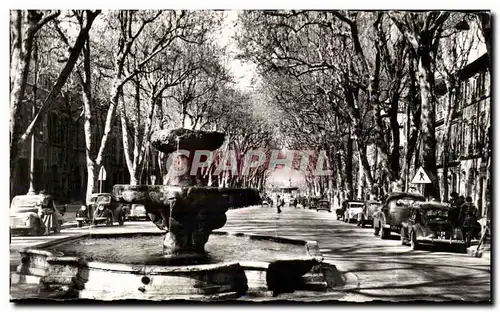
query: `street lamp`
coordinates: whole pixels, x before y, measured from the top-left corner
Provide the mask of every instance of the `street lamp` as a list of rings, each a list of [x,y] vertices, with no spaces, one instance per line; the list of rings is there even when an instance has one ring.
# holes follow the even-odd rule
[[[35,36],[33,56],[35,68],[34,67],[35,73],[34,79],[33,94],[32,119],[34,121],[36,114],[37,90],[37,86],[38,58],[38,47],[36,38]],[[29,189],[27,195],[34,195],[36,194],[34,186],[34,161],[35,139],[35,131],[32,131],[31,138],[30,162],[30,174],[29,172],[30,184]]]
[[[29,175],[30,179],[30,184],[29,189],[27,195],[35,195],[36,193],[34,187],[34,160],[35,140],[35,134],[36,133],[32,132],[31,136],[31,140],[30,161],[30,171]],[[33,103],[32,113],[32,117],[34,120],[35,116],[35,103]]]

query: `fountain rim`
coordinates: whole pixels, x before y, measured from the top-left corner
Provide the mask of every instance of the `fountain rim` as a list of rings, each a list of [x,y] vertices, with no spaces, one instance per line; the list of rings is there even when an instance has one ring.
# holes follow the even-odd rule
[[[58,255],[50,251],[41,249],[90,237],[95,238],[106,237],[111,238],[126,235],[164,235],[167,231],[139,231],[135,232],[115,233],[83,233],[73,236],[56,239],[33,246],[21,249],[19,254],[34,254],[46,256],[46,262],[56,262],[73,263],[86,266],[91,269],[103,270],[121,272],[127,272],[137,274],[162,274],[176,272],[191,272],[210,271],[220,268],[225,268],[233,266],[240,266],[244,268],[261,269],[265,271],[272,261],[246,260],[239,260],[229,261],[211,264],[203,264],[172,266],[140,264],[126,264],[114,262],[88,261],[83,257]],[[273,261],[287,261],[292,260],[309,261],[311,260],[319,263],[323,262],[323,257],[319,249],[317,241],[293,239],[282,237],[262,235],[247,233],[220,231],[213,231],[212,234],[240,237],[257,240],[266,240],[280,243],[301,245],[305,246],[306,255],[291,258],[285,257]]]

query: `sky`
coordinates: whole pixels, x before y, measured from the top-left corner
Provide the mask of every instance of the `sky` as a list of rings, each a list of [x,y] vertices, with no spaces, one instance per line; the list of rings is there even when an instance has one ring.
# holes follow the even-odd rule
[[[245,62],[235,59],[235,56],[240,52],[233,37],[236,33],[239,26],[237,24],[238,10],[229,10],[224,12],[226,16],[221,34],[219,37],[218,42],[220,46],[228,45],[228,67],[235,78],[238,86],[241,90],[246,90],[252,88],[251,79],[257,77],[256,69],[254,64]]]
[[[220,46],[228,46],[227,64],[228,68],[234,77],[238,88],[243,91],[252,91],[252,80],[258,79],[258,75],[256,71],[256,67],[254,63],[245,62],[235,59],[235,56],[240,52],[233,37],[238,29],[237,21],[238,15],[238,10],[229,10],[224,12],[226,16],[222,31],[217,41]],[[291,180],[292,186],[297,186],[305,182],[302,172],[295,170],[276,169],[271,174],[268,183],[283,186],[289,186]],[[253,98],[257,99],[260,97],[255,97]]]

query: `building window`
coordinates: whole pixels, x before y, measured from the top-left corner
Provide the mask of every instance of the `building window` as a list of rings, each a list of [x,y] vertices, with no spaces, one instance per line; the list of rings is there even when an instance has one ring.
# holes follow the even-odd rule
[[[478,132],[478,150],[482,151],[482,150],[485,145],[485,140],[487,128],[485,122],[485,113],[482,113],[479,119]]]

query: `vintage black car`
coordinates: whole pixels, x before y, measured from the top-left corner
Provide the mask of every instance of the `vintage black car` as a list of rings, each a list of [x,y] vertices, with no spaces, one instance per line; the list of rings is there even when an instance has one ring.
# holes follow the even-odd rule
[[[321,210],[331,212],[330,202],[327,200],[320,200],[318,203],[316,210],[319,211]]]
[[[104,223],[107,225],[112,225],[115,220],[119,225],[123,225],[125,213],[127,206],[116,202],[112,194],[108,193],[93,193],[88,198],[87,207],[89,210],[89,215],[92,216],[92,223],[96,225]]]
[[[461,251],[465,250],[466,244],[464,236],[460,227],[453,225],[449,217],[449,212],[451,207],[447,204],[436,202],[416,202],[411,205],[410,215],[407,226],[401,228],[401,243],[405,245],[409,243],[414,250],[420,249],[424,245],[432,245],[436,246],[451,245],[455,246],[457,250]]]
[[[309,197],[308,205],[308,209],[317,209],[320,199],[316,197],[311,197],[310,199]]]
[[[389,238],[391,232],[401,233],[401,227],[407,224],[409,217],[410,207],[414,202],[425,201],[425,197],[421,194],[417,193],[412,193],[394,192],[389,194],[380,210],[373,215],[374,223],[374,234],[379,236],[383,239]]]

